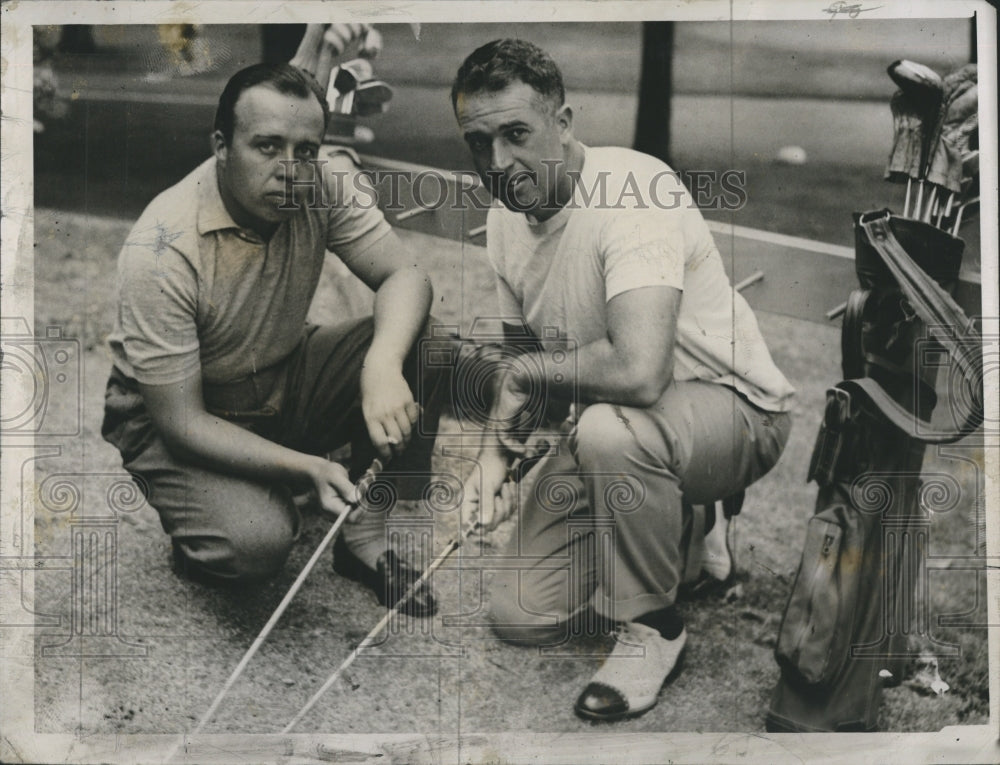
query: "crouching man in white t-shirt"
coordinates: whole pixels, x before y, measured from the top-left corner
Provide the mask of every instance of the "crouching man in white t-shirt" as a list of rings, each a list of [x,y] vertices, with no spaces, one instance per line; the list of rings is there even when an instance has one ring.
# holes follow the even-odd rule
[[[692,545],[689,507],[736,495],[773,467],[787,442],[793,389],[773,363],[751,309],[729,283],[710,232],[688,193],[668,166],[649,156],[622,148],[584,146],[573,137],[573,111],[565,101],[561,74],[550,56],[529,42],[508,39],[491,42],[472,53],[459,69],[452,90],[453,108],[476,168],[497,201],[488,216],[487,251],[494,269],[506,336],[522,349],[525,326],[540,343],[521,363],[505,365],[490,420],[499,424],[486,428],[477,465],[465,487],[464,516],[491,529],[517,507],[519,524],[506,553],[522,559],[517,571],[497,572],[489,595],[494,628],[499,637],[521,643],[560,643],[580,621],[616,624],[616,647],[575,702],[578,715],[608,721],[641,714],[655,705],[661,687],[675,669],[688,637],[674,603]],[[558,400],[574,402],[575,417],[512,503],[500,499],[510,460],[521,448],[516,427],[541,397],[551,409]]]

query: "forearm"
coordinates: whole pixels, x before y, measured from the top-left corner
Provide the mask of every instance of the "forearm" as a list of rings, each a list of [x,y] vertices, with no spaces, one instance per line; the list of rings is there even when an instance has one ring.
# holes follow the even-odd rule
[[[607,337],[572,350],[567,350],[564,359],[551,352],[532,353],[526,363],[517,365],[521,388],[543,391],[546,396],[585,403],[605,402],[630,406],[645,407],[655,403],[672,380],[672,363],[654,363],[634,353],[628,353],[617,347]]]
[[[293,484],[302,482],[308,478],[308,468],[312,462],[321,458],[296,451],[280,445],[227,421],[200,410],[191,414],[182,425],[163,428],[163,435],[170,451],[183,460],[206,466],[224,473],[267,481]]]
[[[602,402],[639,407],[650,407],[660,398],[673,379],[673,362],[678,317],[682,293],[678,288],[653,286],[633,289],[617,295],[606,303],[607,336],[577,348],[556,349],[548,342],[545,349],[530,352],[522,364],[513,365],[504,385],[514,394],[506,396],[508,401],[514,401],[530,392],[535,397],[543,396],[588,404]]]
[[[374,336],[365,362],[391,363],[396,369],[401,369],[403,362],[426,323],[433,295],[430,279],[420,268],[396,271],[381,284],[375,294],[374,309]]]

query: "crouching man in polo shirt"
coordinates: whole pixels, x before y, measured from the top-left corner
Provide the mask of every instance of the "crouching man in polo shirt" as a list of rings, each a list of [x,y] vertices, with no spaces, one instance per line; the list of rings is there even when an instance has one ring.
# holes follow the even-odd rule
[[[215,155],[153,200],[133,228],[118,258],[119,305],[110,345],[115,363],[107,389],[103,435],[121,451],[125,468],[136,477],[173,541],[175,561],[186,571],[213,582],[245,583],[268,577],[282,567],[301,526],[293,494],[313,489],[323,510],[337,516],[357,501],[355,482],[377,455],[392,461],[393,472],[427,476],[438,414],[437,381],[426,377],[419,385],[415,345],[426,324],[433,291],[429,279],[369,199],[352,205],[351,161],[344,156],[318,160],[328,117],[328,103],[313,78],[288,64],[259,64],[234,74],[220,97],[212,140]],[[420,574],[386,546],[385,513],[366,513],[359,521],[346,523],[334,549],[334,569],[372,587],[383,604],[396,600]],[[328,249],[375,292],[373,317],[332,326],[308,326],[305,321]],[[405,612],[423,616],[435,612],[434,592],[424,586],[405,605]],[[346,444],[351,446],[350,469],[322,456]],[[415,401],[414,390],[427,392],[427,401]]]

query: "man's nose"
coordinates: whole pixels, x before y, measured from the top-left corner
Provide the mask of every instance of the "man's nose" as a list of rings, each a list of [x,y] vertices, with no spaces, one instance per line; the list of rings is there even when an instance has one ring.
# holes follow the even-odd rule
[[[279,180],[284,181],[289,178],[293,178],[295,173],[295,157],[287,153],[282,153],[274,160],[273,168],[274,176]]]
[[[501,139],[497,139],[492,142],[491,153],[490,170],[503,171],[510,167],[513,162],[513,158],[506,141]]]
[[[282,155],[275,164],[275,177],[283,182],[290,180],[301,180],[307,170],[307,163],[296,157],[293,152],[286,155]]]

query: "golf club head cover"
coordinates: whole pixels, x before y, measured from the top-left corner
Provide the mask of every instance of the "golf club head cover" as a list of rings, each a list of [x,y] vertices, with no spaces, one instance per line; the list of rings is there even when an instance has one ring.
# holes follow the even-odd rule
[[[925,142],[925,132],[926,128],[919,104],[913,94],[899,90],[891,97],[890,104],[894,125],[894,135],[893,144],[885,172],[885,179],[898,183],[904,183],[909,179],[919,180],[923,161],[922,153]]]
[[[948,75],[944,81],[945,93],[938,122],[932,137],[931,146],[932,150],[926,175],[928,181],[956,193],[961,191],[963,175],[963,156],[969,153],[978,142],[978,102],[977,69],[976,64],[969,64]]]

